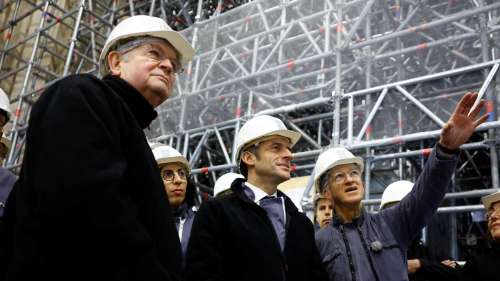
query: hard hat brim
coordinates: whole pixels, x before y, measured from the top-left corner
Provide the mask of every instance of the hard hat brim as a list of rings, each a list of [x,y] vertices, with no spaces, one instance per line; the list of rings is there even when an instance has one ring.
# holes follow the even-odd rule
[[[500,201],[500,191],[499,191],[492,194],[482,197],[481,200],[487,212],[490,209],[491,205],[499,201]]]
[[[180,163],[182,165],[187,169],[188,173],[190,173],[190,168],[189,163],[184,157],[180,156],[177,156],[175,157],[161,158],[157,160],[157,163],[160,168],[168,164],[176,163]]]
[[[191,61],[194,55],[195,51],[189,42],[181,35],[175,31],[151,31],[149,32],[141,32],[133,33],[118,37],[113,39],[111,42],[107,43],[105,47],[102,51],[99,59],[99,63],[100,67],[99,72],[102,76],[106,75],[106,64],[107,56],[111,47],[115,46],[116,42],[123,39],[137,37],[145,36],[149,36],[166,40],[180,53],[181,57],[181,63],[186,64]]]
[[[250,144],[255,143],[264,138],[267,138],[273,136],[281,136],[289,139],[290,141],[290,148],[291,148],[300,140],[301,136],[301,134],[295,131],[289,130],[275,130],[277,131],[272,131],[268,133],[249,140],[239,148],[238,149],[236,153],[237,157],[236,156],[237,161],[239,161],[241,154],[242,150]]]
[[[316,178],[314,184],[316,193],[320,192],[320,185],[319,181],[324,174],[328,172],[333,168],[336,166],[348,164],[356,164],[361,167],[360,168],[361,172],[362,173],[364,169],[364,163],[362,158],[360,157],[349,157],[351,158],[347,158],[339,160],[330,164],[321,174],[317,175],[315,175]]]

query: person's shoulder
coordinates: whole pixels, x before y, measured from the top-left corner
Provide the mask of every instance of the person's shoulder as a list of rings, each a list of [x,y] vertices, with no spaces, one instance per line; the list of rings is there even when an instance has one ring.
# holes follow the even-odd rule
[[[82,85],[87,86],[95,84],[96,85],[104,85],[104,83],[102,80],[91,74],[72,74],[74,75],[69,75],[61,79],[54,83],[54,86],[80,86]]]
[[[2,177],[6,177],[15,178],[17,179],[17,177],[13,172],[8,169],[4,167],[0,167],[0,174]]]
[[[49,86],[41,97],[42,101],[45,96],[56,96],[60,98],[69,97],[75,97],[81,95],[87,95],[96,94],[99,92],[103,91],[106,87],[105,83],[102,80],[91,74],[75,74],[64,77],[58,80]]]
[[[316,241],[328,241],[331,239],[333,230],[333,226],[331,225],[327,225],[327,226],[322,228],[317,231],[316,230],[315,237]]]

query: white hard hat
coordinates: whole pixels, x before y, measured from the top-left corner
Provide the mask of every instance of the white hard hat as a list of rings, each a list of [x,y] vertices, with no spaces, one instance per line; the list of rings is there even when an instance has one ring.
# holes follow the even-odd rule
[[[12,114],[10,110],[10,102],[8,97],[6,93],[1,89],[0,90],[0,110],[2,110],[6,112],[7,116],[7,121],[11,119],[11,116]]]
[[[493,203],[500,201],[500,191],[498,191],[496,192],[491,194],[483,197],[481,199],[482,202],[485,207],[486,211],[488,211]]]
[[[264,137],[277,135],[278,136],[282,136],[288,138],[290,141],[290,147],[293,147],[297,142],[300,139],[301,135],[297,132],[287,129],[283,122],[277,118],[267,115],[261,115],[253,118],[247,121],[241,128],[238,133],[236,141],[237,148],[236,151],[236,160],[239,160],[241,151],[249,144],[255,141]]]
[[[383,209],[387,204],[401,201],[407,194],[411,192],[412,189],[414,184],[412,182],[404,180],[400,180],[402,181],[397,181],[392,183],[388,186],[387,186],[382,195],[380,207],[380,209]]]
[[[230,189],[231,185],[236,179],[240,178],[244,179],[244,178],[241,174],[235,173],[230,172],[225,174],[218,178],[214,186],[214,192],[213,196],[215,197],[216,196],[220,193],[226,190]]]
[[[320,193],[320,180],[321,176],[328,172],[328,171],[336,166],[347,164],[357,164],[360,168],[362,173],[364,165],[362,157],[356,157],[349,151],[343,147],[333,147],[335,148],[330,148],[320,154],[315,165],[314,172],[314,181],[315,189],[316,193]]]
[[[175,149],[167,145],[159,143],[150,144],[153,154],[158,165],[161,167],[167,164],[174,163],[179,163],[184,166],[189,173],[190,170],[189,163],[185,157],[179,152]]]
[[[127,38],[147,36],[165,39],[178,51],[181,56],[180,61],[184,64],[191,60],[195,51],[188,41],[178,32],[174,30],[163,20],[161,18],[144,15],[136,15],[128,18],[119,23],[111,32],[101,52],[99,60],[100,64],[100,75],[105,76],[107,69],[107,54],[119,41]]]

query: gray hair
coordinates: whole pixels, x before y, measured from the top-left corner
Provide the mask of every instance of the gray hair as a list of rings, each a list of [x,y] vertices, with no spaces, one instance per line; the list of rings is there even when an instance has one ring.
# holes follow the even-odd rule
[[[161,38],[149,36],[140,36],[138,37],[133,37],[124,39],[117,42],[108,52],[105,59],[106,60],[105,65],[107,69],[107,74],[111,73],[111,69],[107,62],[107,55],[112,51],[116,51],[121,54],[124,55],[130,51],[145,44],[156,42],[164,42],[168,44],[174,51],[179,62],[179,66],[182,67],[180,61],[182,58],[181,54],[168,40]]]

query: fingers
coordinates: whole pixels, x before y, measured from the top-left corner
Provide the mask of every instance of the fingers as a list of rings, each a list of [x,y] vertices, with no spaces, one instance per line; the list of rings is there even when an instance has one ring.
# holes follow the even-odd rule
[[[474,128],[475,128],[485,122],[488,118],[489,117],[489,113],[485,113],[487,114],[482,115],[479,119],[474,122]]]
[[[474,102],[476,97],[477,97],[477,93],[469,92],[462,97],[458,104],[456,108],[455,113],[462,114],[467,114],[470,109],[470,108]],[[472,100],[472,104],[471,102]]]
[[[473,118],[474,120],[475,118],[484,106],[486,102],[487,101],[481,100],[478,105],[474,108],[474,110],[470,112],[469,117]]]

